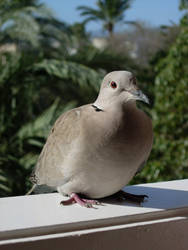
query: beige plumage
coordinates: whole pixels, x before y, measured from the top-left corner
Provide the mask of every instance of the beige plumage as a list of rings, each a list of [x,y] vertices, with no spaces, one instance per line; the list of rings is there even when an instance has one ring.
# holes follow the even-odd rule
[[[55,187],[61,194],[65,194],[71,196],[70,200],[75,201],[75,194],[82,194],[91,198],[102,198],[117,192],[128,183],[138,170],[143,163],[147,161],[151,150],[153,137],[151,120],[144,112],[136,107],[136,100],[142,100],[147,102],[147,99],[137,87],[135,78],[130,72],[124,71],[115,71],[106,75],[102,83],[99,95],[93,106],[90,104],[76,108],[65,113],[58,118],[51,131],[38,160],[33,176],[33,182],[39,185],[44,184]],[[90,203],[82,199],[82,205]]]

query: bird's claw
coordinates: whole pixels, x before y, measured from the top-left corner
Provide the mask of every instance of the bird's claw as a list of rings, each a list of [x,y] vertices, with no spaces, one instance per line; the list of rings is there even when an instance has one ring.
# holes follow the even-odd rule
[[[84,207],[91,208],[96,208],[92,205],[101,205],[103,204],[97,201],[98,200],[93,200],[80,198],[78,194],[74,193],[72,193],[70,198],[68,200],[62,201],[59,203],[62,205],[70,205],[74,203],[78,203],[80,205]]]
[[[85,205],[84,206],[88,208],[93,208],[93,205],[90,203],[85,203]]]

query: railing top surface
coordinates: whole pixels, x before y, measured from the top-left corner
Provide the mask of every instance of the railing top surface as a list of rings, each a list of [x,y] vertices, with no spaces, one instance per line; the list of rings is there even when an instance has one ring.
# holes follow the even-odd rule
[[[21,232],[35,229],[43,231],[47,233],[51,230],[68,231],[79,229],[97,227],[108,225],[127,223],[145,220],[151,215],[161,215],[168,212],[184,208],[188,210],[188,179],[182,180],[137,185],[133,186],[127,186],[124,190],[137,194],[145,194],[149,196],[149,199],[140,206],[136,204],[128,202],[118,202],[111,199],[105,199],[102,206],[94,206],[98,209],[84,208],[76,204],[68,206],[64,206],[60,205],[60,201],[66,198],[57,193],[32,195],[28,196],[22,196],[3,198],[0,199],[0,230],[2,237],[7,234],[14,234],[16,231]]]

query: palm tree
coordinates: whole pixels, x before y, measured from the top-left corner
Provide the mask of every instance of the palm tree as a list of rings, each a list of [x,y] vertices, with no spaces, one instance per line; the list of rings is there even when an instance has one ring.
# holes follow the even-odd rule
[[[13,43],[19,45],[25,46],[27,44],[34,46],[38,46],[39,38],[38,40],[40,29],[39,25],[37,22],[36,17],[39,16],[42,18],[49,18],[51,15],[50,11],[42,4],[39,4],[37,0],[21,1],[17,0],[13,1],[1,0],[0,5],[0,45],[6,43]]]
[[[86,23],[90,21],[101,21],[103,24],[103,28],[108,31],[109,35],[112,36],[113,34],[115,24],[120,23],[118,22],[123,22],[124,18],[124,12],[129,8],[132,1],[133,0],[98,0],[96,4],[97,4],[97,8],[96,9],[85,6],[79,6],[77,9],[81,11],[81,16],[86,16],[86,19],[83,21]]]

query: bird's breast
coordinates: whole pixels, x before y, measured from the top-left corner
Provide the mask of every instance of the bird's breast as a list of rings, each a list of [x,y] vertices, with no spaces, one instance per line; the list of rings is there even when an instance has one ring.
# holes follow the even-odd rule
[[[86,143],[85,144],[88,151],[89,147],[93,153],[94,151],[97,159],[97,156],[100,159],[107,162],[120,163],[120,164],[125,161],[136,163],[142,161],[147,151],[151,150],[150,144],[152,144],[151,136],[152,130],[151,123],[148,117],[140,110],[136,110],[135,112],[131,112],[123,113],[114,112],[113,114],[109,113],[98,113],[98,116],[93,119],[88,119],[85,123],[91,123],[86,126],[93,129],[84,131],[85,139]],[[89,137],[92,140],[88,140]]]

